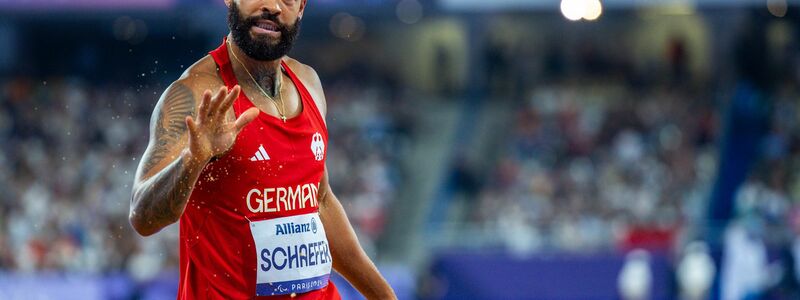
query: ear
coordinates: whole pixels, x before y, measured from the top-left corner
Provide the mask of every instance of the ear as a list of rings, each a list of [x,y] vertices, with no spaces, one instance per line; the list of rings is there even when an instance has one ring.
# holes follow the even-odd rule
[[[231,7],[231,2],[232,4],[233,0],[224,0],[225,5],[229,8]]]
[[[305,7],[306,7],[307,1],[308,0],[301,0],[298,16],[298,20],[301,19],[302,19]],[[228,1],[233,1],[231,0],[225,0]]]

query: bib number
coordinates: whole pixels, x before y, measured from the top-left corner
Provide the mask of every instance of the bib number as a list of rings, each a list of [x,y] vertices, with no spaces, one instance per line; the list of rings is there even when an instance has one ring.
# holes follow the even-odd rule
[[[250,227],[255,245],[257,261],[256,296],[262,296],[281,295],[313,291],[327,286],[332,266],[332,261],[328,242],[318,213],[307,214],[260,221],[250,222]]]

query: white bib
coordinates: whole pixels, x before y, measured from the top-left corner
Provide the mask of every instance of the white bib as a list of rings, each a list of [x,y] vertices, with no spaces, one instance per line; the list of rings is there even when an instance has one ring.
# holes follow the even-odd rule
[[[257,276],[256,281],[256,296],[282,295],[296,293],[303,293],[322,288],[327,286],[332,266],[332,260],[324,228],[317,213],[299,215],[260,221],[250,222],[250,229],[255,243]]]

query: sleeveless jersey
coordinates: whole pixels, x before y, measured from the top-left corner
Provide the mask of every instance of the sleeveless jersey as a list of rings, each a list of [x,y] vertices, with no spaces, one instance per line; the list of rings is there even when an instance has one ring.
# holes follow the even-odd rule
[[[328,141],[327,128],[313,99],[303,84],[284,61],[280,65],[296,87],[302,106],[302,113],[284,121],[261,111],[258,117],[241,131],[230,151],[206,166],[195,185],[180,221],[180,278],[178,299],[340,299],[336,288],[329,279],[332,263],[330,250],[318,212],[317,193],[324,170]],[[220,47],[210,52],[227,87],[232,89],[237,83],[224,39]],[[233,104],[236,117],[254,105],[242,91]]]

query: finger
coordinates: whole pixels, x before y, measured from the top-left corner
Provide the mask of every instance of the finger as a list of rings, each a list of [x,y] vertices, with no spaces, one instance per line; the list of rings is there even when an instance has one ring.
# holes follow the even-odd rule
[[[231,106],[230,104],[238,95],[238,91],[236,91],[240,89],[237,84],[233,89],[227,90],[227,96],[223,99],[218,99],[219,101],[218,106],[216,106],[216,111],[214,111],[215,119],[220,121],[224,120],[227,116],[226,114]]]
[[[196,135],[197,131],[197,126],[195,122],[191,116],[187,116],[185,119],[185,122],[187,126],[189,132],[189,136],[191,137]]]
[[[204,122],[205,118],[208,113],[208,111],[210,104],[212,92],[209,90],[205,90],[203,94],[201,102],[199,107],[198,112],[197,122],[201,122],[200,123]]]
[[[254,107],[252,107],[240,115],[238,119],[235,122],[235,126],[237,134],[247,125],[254,120],[255,120],[259,113],[259,109]]]
[[[224,100],[228,93],[228,91],[227,87],[223,86],[219,89],[219,90],[215,97],[213,99],[211,103],[211,106],[209,110],[209,115],[213,115],[217,113],[218,108],[223,101],[224,103]]]
[[[230,92],[218,109],[218,114],[222,116],[229,110],[232,104],[239,96],[241,89],[240,85],[235,85],[230,91]]]

